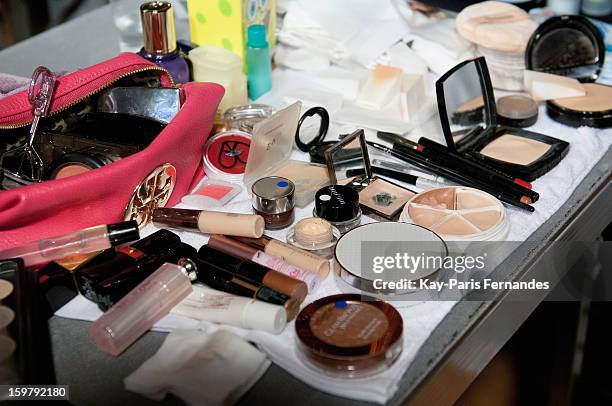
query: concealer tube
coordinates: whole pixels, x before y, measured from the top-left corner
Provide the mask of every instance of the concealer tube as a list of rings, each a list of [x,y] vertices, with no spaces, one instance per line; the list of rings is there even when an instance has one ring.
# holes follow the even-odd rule
[[[260,300],[271,304],[280,305],[284,307],[286,311],[288,321],[293,320],[297,315],[300,309],[300,302],[296,299],[265,286],[245,279],[241,277],[216,266],[208,264],[196,257],[192,259],[187,259],[180,264],[196,271],[198,281],[214,289],[240,296],[248,297]]]
[[[320,257],[312,253],[300,249],[291,245],[266,236],[259,238],[247,238],[239,236],[235,239],[263,251],[267,254],[281,259],[293,265],[311,272],[317,273],[322,280],[328,276],[330,269],[329,261],[325,258]]]
[[[197,284],[192,286],[193,292],[184,300],[172,309],[171,313],[177,314],[200,320],[237,326],[242,328],[260,330],[275,334],[279,334],[287,324],[287,314],[285,308],[250,298],[238,296]]]
[[[318,273],[310,272],[287,262],[282,259],[272,256],[258,249],[226,236],[217,234],[213,234],[208,241],[208,246],[223,252],[245,260],[249,260],[255,263],[274,270],[295,279],[302,281],[307,285],[309,294],[313,292],[318,288],[321,280]]]
[[[307,287],[305,283],[263,266],[250,261],[241,259],[213,248],[207,245],[203,245],[198,252],[198,259],[210,266],[221,268],[242,278],[252,282],[261,284],[294,298],[302,303],[308,292]]]
[[[265,224],[264,218],[258,215],[184,209],[170,208],[159,208],[154,210],[152,220],[155,225],[186,230],[198,230],[203,233],[210,234],[221,234],[245,237],[258,238],[263,235]]]

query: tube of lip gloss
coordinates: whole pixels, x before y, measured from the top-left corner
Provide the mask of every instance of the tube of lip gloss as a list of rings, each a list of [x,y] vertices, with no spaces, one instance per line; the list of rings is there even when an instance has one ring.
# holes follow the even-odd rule
[[[139,239],[138,225],[134,220],[118,223],[91,227],[79,231],[32,242],[22,246],[0,251],[0,259],[21,257],[26,267],[62,258],[71,255],[88,253],[102,250]]]
[[[172,308],[192,292],[191,282],[183,267],[174,264],[166,263],[125,296],[95,322],[90,328],[90,333],[98,349],[116,356],[121,353],[164,316],[168,314]]]
[[[153,211],[152,221],[156,225],[191,231],[197,230],[203,233],[212,234],[221,234],[257,238],[263,235],[265,223],[263,217],[257,215],[186,209],[170,208],[158,208]]]

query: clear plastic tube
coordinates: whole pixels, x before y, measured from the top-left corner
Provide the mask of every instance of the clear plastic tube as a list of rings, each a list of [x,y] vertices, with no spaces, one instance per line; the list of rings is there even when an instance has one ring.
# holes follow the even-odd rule
[[[116,356],[121,353],[164,316],[168,314],[170,310],[192,292],[192,285],[183,268],[174,264],[166,263],[157,270],[112,307],[91,326],[90,333],[94,342],[100,350]]]
[[[95,226],[78,231],[33,242],[21,246],[0,251],[0,259],[15,258],[22,258],[26,267],[59,259],[67,256],[87,253],[104,250],[113,246],[133,241],[139,239],[138,227],[134,220],[115,224]]]

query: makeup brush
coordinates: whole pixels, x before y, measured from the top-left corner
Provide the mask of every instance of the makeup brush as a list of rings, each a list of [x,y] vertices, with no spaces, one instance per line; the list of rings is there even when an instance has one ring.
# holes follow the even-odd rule
[[[531,212],[535,211],[535,207],[528,205],[532,202],[530,198],[526,196],[518,196],[507,192],[495,185],[488,184],[481,179],[477,179],[469,177],[457,172],[452,169],[441,166],[427,157],[414,150],[409,150],[401,152],[377,143],[369,142],[367,144],[378,150],[389,154],[399,159],[426,170],[432,172],[456,183],[474,187],[482,190],[496,197],[500,200],[509,204]]]

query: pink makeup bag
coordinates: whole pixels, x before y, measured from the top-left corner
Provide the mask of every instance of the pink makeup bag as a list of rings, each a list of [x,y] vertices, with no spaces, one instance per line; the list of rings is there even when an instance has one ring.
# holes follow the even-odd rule
[[[135,196],[138,203],[150,211],[156,203],[156,182],[170,182],[168,176],[150,177],[162,168],[166,168],[166,174],[176,175],[174,188],[162,188],[171,197],[162,199],[168,207],[179,202],[181,197],[187,193],[203,175],[202,160],[203,146],[211,131],[216,110],[224,92],[223,86],[209,83],[188,83],[181,87],[184,102],[179,112],[174,118],[146,149],[103,167],[70,177],[47,181],[0,192],[0,249],[96,225],[116,222],[124,219],[128,207]],[[57,118],[102,90],[111,87],[117,82],[143,75],[156,76],[163,87],[174,86],[168,72],[135,54],[123,53],[116,57],[96,65],[59,77],[57,83],[48,119]],[[30,125],[33,119],[32,108],[24,91],[0,100],[0,137],[3,132]],[[151,190],[151,196],[146,196],[147,190]]]

